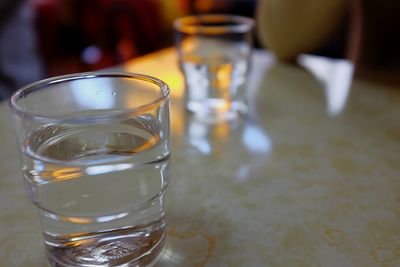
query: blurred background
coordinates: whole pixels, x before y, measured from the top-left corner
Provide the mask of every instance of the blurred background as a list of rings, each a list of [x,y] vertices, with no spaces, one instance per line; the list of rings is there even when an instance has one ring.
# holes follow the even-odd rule
[[[83,0],[0,0],[0,100],[6,99],[18,88],[29,83],[46,77],[77,72],[97,70],[121,64],[129,60],[175,44],[172,21],[177,17],[189,14],[216,13],[227,13],[255,17],[261,1],[274,1],[272,0]],[[400,84],[400,2],[395,0],[351,0],[324,42],[307,53],[337,58],[347,58],[357,63],[359,75],[383,82]],[[258,35],[255,33],[255,47],[261,47]],[[284,11],[280,10],[278,16],[285,16]],[[318,9],[314,14],[318,16]]]

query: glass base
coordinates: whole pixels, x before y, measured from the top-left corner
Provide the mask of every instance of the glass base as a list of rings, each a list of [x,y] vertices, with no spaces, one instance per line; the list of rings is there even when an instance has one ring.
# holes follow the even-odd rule
[[[72,266],[87,267],[145,267],[154,266],[161,258],[163,248],[165,243],[166,237],[164,229],[160,229],[149,235],[137,236],[137,233],[128,234],[124,233],[118,237],[106,239],[98,242],[90,243],[93,240],[84,240],[89,244],[77,244],[75,248],[72,245],[67,248],[58,248],[47,246],[46,253],[52,267],[70,267]]]

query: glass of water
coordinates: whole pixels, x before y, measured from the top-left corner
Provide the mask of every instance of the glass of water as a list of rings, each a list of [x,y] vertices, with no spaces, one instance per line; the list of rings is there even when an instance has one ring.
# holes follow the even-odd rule
[[[34,83],[19,90],[11,98],[10,105],[14,118],[26,190],[33,203],[37,206],[42,226],[46,253],[52,266],[150,266],[159,260],[166,237],[165,228],[164,194],[169,180],[169,159],[170,155],[169,132],[169,88],[165,83],[155,78],[143,75],[122,73],[83,73],[52,78]]]
[[[186,108],[202,120],[214,122],[235,119],[241,114],[246,113],[248,108],[246,98],[245,87],[250,65],[252,46],[252,31],[255,21],[246,17],[230,15],[198,15],[179,18],[173,23],[177,33],[176,42],[180,66],[185,80],[186,94]]]

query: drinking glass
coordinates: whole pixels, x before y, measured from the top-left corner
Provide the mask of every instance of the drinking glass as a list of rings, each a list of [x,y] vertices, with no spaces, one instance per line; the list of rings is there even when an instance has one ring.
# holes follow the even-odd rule
[[[250,65],[252,46],[252,29],[255,21],[246,17],[230,15],[198,15],[179,18],[173,23],[176,30],[176,43],[180,67],[185,80],[186,94],[186,108],[194,113],[196,117],[206,121],[221,121],[234,119],[248,111],[245,88]]]
[[[136,74],[99,72],[75,74],[51,78],[31,84],[17,91],[10,100],[22,162],[23,175],[27,194],[38,209],[42,227],[46,254],[52,266],[150,266],[159,260],[166,237],[165,228],[164,193],[168,184],[170,147],[169,140],[169,87],[157,78]]]

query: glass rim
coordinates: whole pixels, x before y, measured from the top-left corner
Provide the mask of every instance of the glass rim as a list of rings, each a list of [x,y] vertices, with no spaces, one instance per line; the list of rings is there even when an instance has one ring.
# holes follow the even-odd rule
[[[140,113],[144,111],[149,110],[161,104],[167,100],[170,94],[170,88],[165,82],[155,77],[144,74],[123,72],[121,71],[99,71],[95,72],[88,72],[76,73],[52,77],[34,82],[24,86],[16,91],[11,97],[8,103],[12,113],[20,117],[36,121],[47,122],[65,121],[66,119],[56,115],[53,116],[41,113],[26,110],[19,105],[18,104],[18,100],[27,95],[36,91],[47,88],[50,85],[86,79],[105,78],[126,78],[151,83],[159,87],[163,95],[148,103],[132,108],[127,108],[123,110],[119,110],[114,112],[109,112],[109,114],[101,114],[83,115],[76,119],[71,120],[75,122],[82,121],[86,122],[97,121],[102,121],[134,114]]]
[[[211,35],[233,33],[245,33],[249,31],[253,28],[255,23],[253,19],[248,17],[236,15],[222,14],[203,14],[201,15],[193,15],[181,17],[176,19],[173,24],[175,29],[183,33],[190,34],[207,34]],[[223,23],[225,22],[237,23],[230,25],[201,25],[201,23]],[[194,23],[199,23],[197,25]]]

